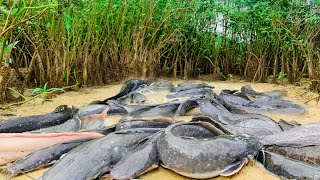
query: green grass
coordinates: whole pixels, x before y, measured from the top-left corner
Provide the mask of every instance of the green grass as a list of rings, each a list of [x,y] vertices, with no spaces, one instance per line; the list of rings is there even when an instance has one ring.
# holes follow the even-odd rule
[[[71,0],[49,1],[37,0],[30,1],[11,1],[10,5],[3,1],[0,9],[2,33],[0,48],[0,56],[4,66],[11,57],[12,65],[29,68],[29,73],[24,84],[39,86],[47,82],[58,87],[79,83],[86,85],[100,85],[122,80],[131,77],[154,77],[163,76],[187,78],[210,73],[216,78],[229,74],[239,75],[251,81],[267,81],[270,76],[277,77],[281,74],[286,74],[290,82],[299,81],[303,74],[308,74],[309,79],[320,79],[320,73],[318,73],[320,53],[319,41],[320,41],[319,0],[313,0],[312,8],[304,1],[257,1],[250,0],[242,1],[206,1],[192,0],[188,1],[172,0]],[[225,28],[219,32],[215,28],[218,21]],[[15,49],[7,47],[18,42]],[[12,29],[5,30],[16,24]]]

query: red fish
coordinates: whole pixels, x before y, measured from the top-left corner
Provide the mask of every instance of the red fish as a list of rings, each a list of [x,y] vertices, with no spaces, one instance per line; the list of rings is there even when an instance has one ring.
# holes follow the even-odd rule
[[[81,122],[81,129],[85,129],[89,130],[93,129],[102,128],[100,127],[104,124],[104,120],[107,116],[107,113],[109,110],[108,106],[104,111],[99,114],[95,114],[86,116],[80,118]]]
[[[0,165],[4,165],[10,162],[15,161],[27,155],[32,152],[48,147],[55,144],[67,141],[79,139],[84,138],[99,138],[105,135],[93,132],[81,132],[75,133],[69,132],[67,133],[53,133],[41,134],[7,133],[0,133]]]

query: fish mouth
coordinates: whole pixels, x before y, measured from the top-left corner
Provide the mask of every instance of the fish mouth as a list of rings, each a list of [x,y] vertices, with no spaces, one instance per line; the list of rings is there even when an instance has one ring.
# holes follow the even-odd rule
[[[207,122],[179,122],[181,123],[176,123],[168,127],[165,131],[170,134],[176,137],[191,139],[200,139],[204,138],[204,139],[208,138],[212,138],[216,136],[222,135],[226,134],[223,131],[211,124]],[[193,131],[191,134],[190,131]],[[189,131],[184,131],[187,130]]]

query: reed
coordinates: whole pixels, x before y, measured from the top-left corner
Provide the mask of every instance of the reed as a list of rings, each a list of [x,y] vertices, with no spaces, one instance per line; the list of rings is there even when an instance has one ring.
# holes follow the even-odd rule
[[[65,0],[54,1],[32,0],[1,0],[1,35],[0,54],[2,74],[0,81],[2,100],[6,87],[15,85],[7,81],[14,70],[21,82],[17,89],[22,93],[27,86],[38,87],[47,82],[56,87],[70,85],[79,83],[86,86],[107,84],[133,77],[143,78],[164,76],[169,77],[180,77],[185,79],[205,74],[212,74],[214,79],[226,79],[228,74],[239,75],[249,81],[255,81],[264,82],[271,78],[275,82],[281,73],[287,75],[289,82],[293,83],[305,78],[311,83],[311,88],[319,91],[320,63],[320,40],[319,5],[318,0],[308,2],[297,0],[263,1],[248,0],[244,1],[206,1],[192,0],[184,2],[176,0]],[[27,69],[26,73],[20,72],[22,67]]]

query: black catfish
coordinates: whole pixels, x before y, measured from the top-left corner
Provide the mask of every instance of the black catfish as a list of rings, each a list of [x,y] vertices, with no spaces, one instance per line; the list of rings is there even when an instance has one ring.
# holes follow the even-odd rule
[[[51,146],[37,151],[32,153],[21,159],[13,163],[8,165],[7,172],[12,176],[13,176],[31,171],[48,166],[56,162],[63,154],[67,153],[77,146],[83,143],[94,139],[92,138],[85,138],[83,139],[79,139],[65,142],[57,144]]]
[[[134,91],[129,93],[128,94],[117,99],[109,100],[108,99],[108,104],[110,104],[110,102],[117,102],[117,103],[126,105],[132,103],[143,104],[147,100],[145,96],[139,92]]]
[[[190,90],[192,89],[207,88],[213,89],[214,87],[205,83],[188,82],[187,82],[182,83],[178,84],[177,83],[177,87],[175,89],[176,92]]]
[[[238,135],[242,135],[246,134],[263,137],[264,136],[282,132],[282,130],[278,124],[272,119],[265,116],[259,114],[247,113],[243,112],[239,113],[232,112],[227,109],[216,100],[214,99],[203,99],[198,101],[200,110],[203,115],[210,117],[213,122],[218,124],[226,129],[233,134]]]
[[[165,81],[159,81],[151,83],[152,84],[144,85],[140,86],[138,90],[137,88],[137,92],[145,94],[148,93],[169,93],[174,91],[174,86],[172,82],[172,81],[167,80]]]
[[[175,113],[175,116],[182,116],[186,115],[187,112],[192,109],[198,107],[198,101],[194,99],[188,99],[190,100],[186,100],[186,101],[181,103],[177,109]]]
[[[78,179],[76,180],[94,179],[111,170],[112,166],[116,164],[121,158],[131,150],[135,148],[137,143],[143,139],[159,131],[160,129],[153,128],[149,129],[133,129],[111,133],[102,138],[85,143],[78,146],[74,149],[68,153],[61,159],[43,175],[40,179],[46,180],[47,179],[53,180],[68,179]]]
[[[131,79],[133,80],[129,80],[125,82],[120,91],[117,95],[113,96],[102,101],[102,102],[107,103],[107,101],[114,99],[117,99],[122,97],[128,94],[133,91],[137,90],[140,86],[145,85],[147,85],[151,83],[150,81],[141,80],[135,79]]]
[[[170,126],[163,132],[158,141],[157,146],[160,160],[164,167],[174,171],[184,176],[199,179],[211,178],[217,176],[230,176],[239,171],[243,165],[247,163],[250,156],[254,156],[261,149],[258,141],[252,138],[241,136],[224,135],[222,131],[207,123],[203,122],[190,122],[186,123],[177,123]],[[201,128],[200,132],[197,128]]]
[[[131,179],[137,177],[142,174],[153,168],[154,168],[158,167],[159,161],[158,154],[156,146],[158,140],[162,132],[160,132],[148,138],[144,143],[143,143],[131,152],[130,152],[119,161],[112,169],[110,173],[111,179]]]
[[[63,132],[76,132],[80,131],[81,126],[81,122],[78,116],[76,115],[74,115],[74,117],[61,124],[44,128],[39,129],[31,131],[27,131],[29,132],[34,133],[46,133]]]
[[[165,96],[170,99],[174,98],[187,97],[201,97],[211,93],[212,91],[212,89],[206,88],[199,88],[195,89],[191,89],[183,91],[175,92],[177,93],[170,95]]]
[[[107,107],[109,108],[108,113],[109,115],[114,114],[126,114],[127,112],[123,107],[115,105],[110,105],[96,104],[93,104],[79,108],[79,112],[78,113],[79,117],[81,117],[95,114],[99,114],[103,112]]]
[[[284,156],[274,153],[268,151],[264,151],[259,153],[258,158],[257,158],[259,162],[263,164],[266,169],[274,174],[288,179],[307,180],[311,180],[320,179],[320,170],[319,166],[312,166],[310,165],[296,160],[290,159]]]
[[[18,133],[35,130],[61,124],[73,117],[77,110],[74,107],[70,106],[65,105],[57,107],[53,112],[41,115],[38,115],[21,117],[0,122],[0,133]]]
[[[277,134],[267,136],[261,139],[264,149],[270,152],[276,153],[292,159],[306,163],[316,167],[320,165],[320,123],[311,123],[292,128]]]
[[[127,129],[140,128],[165,128],[174,123],[173,120],[169,119],[161,118],[157,118],[159,119],[153,119],[149,120],[143,119],[134,119],[126,120],[124,119],[119,121],[116,125],[116,126],[115,130],[118,131]]]
[[[166,103],[157,105],[153,107],[143,108],[135,110],[130,113],[129,112],[129,116],[136,117],[155,117],[159,116],[168,117],[173,117],[174,115],[181,103],[180,101],[174,101]]]
[[[276,93],[271,93],[267,94],[261,93],[256,92],[249,88],[242,87],[243,92],[239,93],[227,93],[223,91],[219,94],[218,99],[221,103],[229,109],[231,108],[240,109],[248,112],[255,113],[286,113],[301,114],[305,113],[305,109],[302,105],[296,104],[293,102],[288,100],[284,100]],[[256,97],[258,98],[252,98],[252,96]]]

